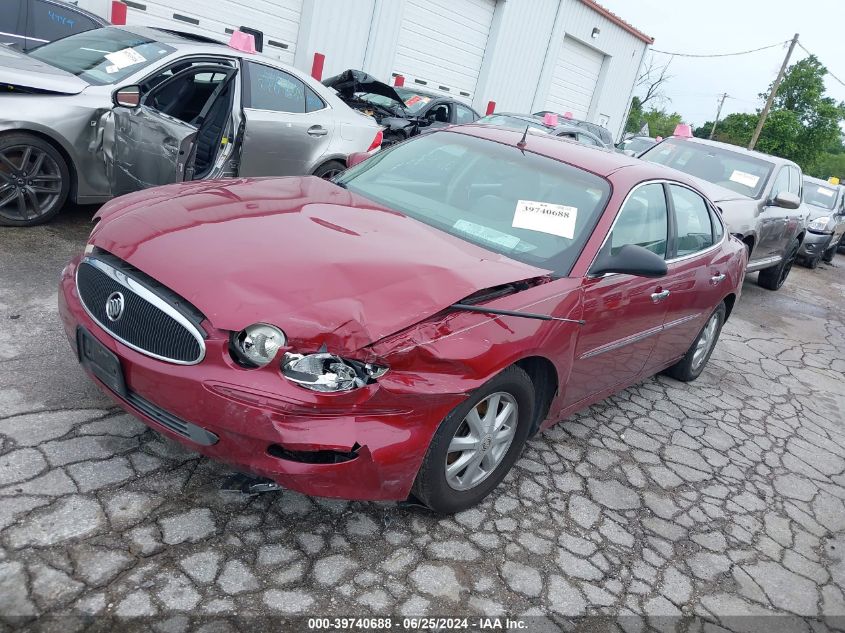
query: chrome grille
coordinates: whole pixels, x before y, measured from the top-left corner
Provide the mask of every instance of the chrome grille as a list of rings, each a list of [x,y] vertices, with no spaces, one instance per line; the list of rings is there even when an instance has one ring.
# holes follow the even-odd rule
[[[199,363],[205,356],[204,336],[195,314],[191,318],[176,306],[190,306],[186,302],[155,282],[145,283],[141,281],[144,275],[121,260],[106,253],[84,258],[77,269],[76,280],[78,294],[87,313],[104,329],[118,340],[133,349],[148,356],[171,363],[188,365]],[[122,312],[116,320],[110,312],[108,305],[119,292],[121,296]]]

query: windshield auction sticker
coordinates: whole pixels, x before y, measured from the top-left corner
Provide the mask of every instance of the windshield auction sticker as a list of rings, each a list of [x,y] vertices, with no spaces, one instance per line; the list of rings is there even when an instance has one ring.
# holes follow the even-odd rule
[[[146,60],[142,55],[132,48],[126,48],[116,52],[105,54],[106,59],[111,62],[112,66],[119,70],[137,64],[145,62]]]
[[[733,170],[729,180],[748,187],[752,189],[756,187],[760,177],[738,170]]]
[[[570,239],[574,239],[575,225],[578,211],[575,207],[535,201],[518,200],[512,223],[513,228],[520,228],[554,235]]]

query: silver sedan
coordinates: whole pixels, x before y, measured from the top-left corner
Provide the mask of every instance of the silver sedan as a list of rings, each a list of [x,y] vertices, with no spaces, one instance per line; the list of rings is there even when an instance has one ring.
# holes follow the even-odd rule
[[[171,182],[242,176],[314,175],[329,178],[345,168],[348,154],[377,150],[383,132],[374,120],[347,107],[331,89],[279,61],[241,51],[202,37],[146,28],[110,27],[73,35],[23,54],[0,45],[0,225],[27,226],[45,222],[57,214],[68,198],[78,203],[98,203],[118,195]]]

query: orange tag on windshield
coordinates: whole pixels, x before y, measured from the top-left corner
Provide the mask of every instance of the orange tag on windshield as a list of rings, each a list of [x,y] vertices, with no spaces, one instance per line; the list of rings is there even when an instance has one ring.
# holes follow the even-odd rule
[[[421,97],[418,95],[414,95],[405,102],[406,106],[411,106],[421,101]]]

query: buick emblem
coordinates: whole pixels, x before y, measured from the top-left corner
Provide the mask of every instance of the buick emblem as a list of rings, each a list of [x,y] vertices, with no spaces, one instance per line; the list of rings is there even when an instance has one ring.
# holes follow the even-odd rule
[[[114,292],[107,298],[106,305],[106,315],[110,321],[114,322],[119,320],[122,316],[124,311],[124,296],[119,292]]]

